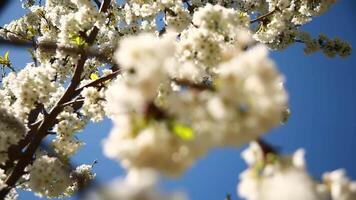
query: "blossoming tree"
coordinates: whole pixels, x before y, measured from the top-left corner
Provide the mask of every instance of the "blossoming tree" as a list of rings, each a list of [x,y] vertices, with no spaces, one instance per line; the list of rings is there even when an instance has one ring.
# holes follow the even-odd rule
[[[304,43],[306,55],[320,50],[328,57],[351,55],[351,47],[345,42],[322,35],[315,38],[299,28],[328,10],[336,0],[128,0],[124,1],[102,0],[48,0],[44,2],[28,0],[22,4],[30,12],[0,28],[0,43],[28,47],[34,61],[17,71],[13,67],[8,53],[0,57],[1,72],[0,107],[0,199],[17,199],[17,190],[27,190],[48,198],[67,197],[86,188],[95,177],[90,165],[72,166],[70,159],[84,143],[75,136],[90,122],[100,122],[106,116],[113,121],[114,126],[103,144],[104,154],[120,163],[128,172],[127,176],[87,195],[87,199],[149,200],[168,199],[186,199],[185,195],[179,193],[163,194],[156,189],[158,174],[175,177],[179,176],[212,148],[235,147],[251,143],[242,155],[249,167],[240,176],[237,191],[240,196],[247,200],[356,200],[356,183],[348,179],[342,170],[325,173],[321,181],[315,180],[306,171],[303,150],[298,150],[292,156],[281,155],[270,145],[262,140],[261,136],[271,129],[287,122],[289,113],[287,93],[283,85],[284,79],[269,56],[267,52],[282,50],[294,43]],[[44,143],[44,138],[52,138],[49,144]]]

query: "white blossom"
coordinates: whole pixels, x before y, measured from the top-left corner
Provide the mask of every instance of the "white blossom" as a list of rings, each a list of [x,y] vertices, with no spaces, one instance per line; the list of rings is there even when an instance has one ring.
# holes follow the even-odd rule
[[[103,120],[105,113],[103,104],[102,100],[104,97],[104,93],[103,91],[99,91],[96,89],[92,87],[87,87],[89,88],[84,88],[82,92],[81,93],[84,99],[84,103],[82,109],[82,111],[83,115],[88,117],[94,122],[99,122],[99,121]]]
[[[355,198],[355,182],[346,177],[344,170],[337,170],[324,174],[322,182],[313,179],[306,170],[304,155],[304,150],[301,149],[297,151],[291,156],[281,156],[271,153],[265,152],[259,144],[253,142],[242,154],[243,157],[248,165],[248,169],[240,174],[240,182],[238,185],[237,189],[239,196],[247,200],[282,200],[286,199],[295,200],[303,199],[308,200],[350,200]]]
[[[156,189],[157,177],[153,171],[147,169],[139,170],[131,169],[125,178],[121,178],[114,181],[100,190],[95,193],[91,194],[88,199],[91,200],[153,200],[185,200],[186,198],[182,193],[164,194],[160,192]]]
[[[28,184],[30,189],[35,192],[35,194],[41,197],[43,196],[52,197],[57,197],[63,194],[68,187],[69,187],[71,183],[70,179],[69,174],[65,167],[58,158],[48,156],[44,155],[39,158],[37,158],[30,168],[30,173],[29,180]]]

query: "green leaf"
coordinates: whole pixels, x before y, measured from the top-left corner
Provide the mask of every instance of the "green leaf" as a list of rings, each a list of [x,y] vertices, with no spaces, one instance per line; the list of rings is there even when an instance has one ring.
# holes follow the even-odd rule
[[[33,38],[36,34],[36,31],[33,26],[28,26],[27,29],[27,34],[28,32],[27,38],[29,39]]]
[[[265,167],[265,163],[262,161],[258,161],[253,167],[254,172],[257,177],[260,176],[263,171]]]
[[[148,120],[143,117],[134,117],[132,120],[133,125],[131,135],[133,138],[137,136],[141,130],[147,127],[148,125]]]
[[[192,128],[186,125],[177,123],[174,123],[172,127],[172,129],[173,133],[183,140],[186,141],[190,141],[194,139],[194,133]]]
[[[238,15],[240,19],[245,18],[247,18],[249,15],[245,12],[238,12]]]
[[[266,32],[267,28],[263,23],[261,23],[256,33],[265,32]]]
[[[0,56],[0,64],[6,66],[10,66],[11,65],[9,57],[9,52],[7,51],[4,56]]]
[[[278,161],[278,156],[277,155],[272,153],[268,153],[266,156],[266,162],[270,164],[274,163]]]
[[[90,75],[90,79],[94,81],[100,78],[97,73],[93,73]]]
[[[70,37],[73,42],[80,47],[84,47],[86,44],[86,42],[84,38],[78,35],[74,35]]]
[[[5,61],[6,60],[9,60],[9,51],[7,51],[4,56]]]

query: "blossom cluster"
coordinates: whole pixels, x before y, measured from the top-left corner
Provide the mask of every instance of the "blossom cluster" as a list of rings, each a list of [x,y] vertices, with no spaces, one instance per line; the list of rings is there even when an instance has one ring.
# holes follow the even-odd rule
[[[96,176],[92,171],[92,165],[81,165],[73,169],[68,169],[67,165],[57,157],[52,157],[44,154],[42,155],[38,155],[38,157],[31,166],[28,167],[29,175],[24,177],[25,182],[21,187],[26,190],[33,191],[37,196],[50,198],[61,197],[61,198],[71,196],[76,191],[82,187],[90,181]]]
[[[237,189],[240,196],[247,200],[282,200],[286,199],[295,200],[351,200],[356,198],[356,181],[351,181],[346,175],[344,170],[340,169],[330,172],[324,174],[321,182],[313,179],[311,175],[306,170],[304,155],[304,150],[302,149],[297,150],[292,156],[280,156],[273,152],[268,152],[264,151],[262,146],[255,142],[252,142],[242,155],[248,165],[248,169],[241,173],[240,178],[240,182]]]
[[[57,87],[55,82],[53,81],[55,74],[55,70],[49,65],[42,65],[36,68],[33,63],[29,63],[24,69],[17,73],[11,73],[3,79],[3,87],[4,89],[0,91],[5,97],[4,101],[2,102],[3,106],[8,108],[8,110],[22,121],[26,123],[31,110],[35,108],[39,104],[47,104],[51,98],[51,94],[55,92]]]
[[[194,74],[185,73],[184,78],[179,80],[181,63],[175,51],[180,45],[170,33],[161,38],[146,34],[124,38],[115,56],[124,73],[108,87],[106,94],[107,103],[106,108],[115,125],[109,137],[104,144],[104,151],[110,157],[118,159],[127,168],[155,168],[167,174],[178,175],[193,164],[194,160],[203,155],[211,148],[229,145],[237,146],[254,139],[281,123],[287,103],[287,96],[283,86],[283,79],[268,56],[266,47],[260,46],[255,46],[243,52],[238,43],[233,47],[225,46],[231,50],[236,49],[232,56],[211,69],[211,73],[205,73],[210,83],[194,78]],[[202,92],[191,86],[190,88],[189,83],[197,86],[206,87]],[[189,66],[197,68],[202,67],[188,61]]]
[[[166,194],[158,190],[157,189],[158,175],[154,171],[146,169],[142,170],[133,169],[128,172],[125,178],[120,178],[113,181],[109,184],[88,195],[87,199],[92,200],[186,200],[185,195],[179,192],[176,192],[172,194]]]

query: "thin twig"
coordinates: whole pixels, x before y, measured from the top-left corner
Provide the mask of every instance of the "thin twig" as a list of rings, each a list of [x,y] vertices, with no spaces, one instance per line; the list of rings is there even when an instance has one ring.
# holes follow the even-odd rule
[[[189,81],[191,80],[181,79],[172,79],[172,81],[181,86],[184,86],[192,89],[201,90],[199,91],[204,90],[212,90],[212,91],[216,89],[212,86],[207,84],[201,83],[196,83]]]
[[[62,104],[62,107],[70,106],[74,106],[76,104],[81,104],[85,101],[84,100],[83,98],[80,98],[73,100],[69,102]]]
[[[279,9],[275,9],[265,14],[258,17],[257,18],[250,21],[251,24],[261,21],[268,17],[278,10]]]
[[[50,51],[60,50],[70,54],[76,54],[76,55],[80,54],[84,54],[88,57],[94,57],[103,62],[110,63],[112,62],[107,58],[107,56],[106,55],[98,53],[99,52],[95,49],[91,48],[83,48],[71,47],[61,46],[55,43],[49,42],[43,43],[39,43],[37,44],[32,42],[28,42],[20,40],[7,40],[0,37],[0,46],[2,45],[6,45],[18,47],[26,47],[35,48],[35,47]]]
[[[190,14],[193,14],[195,10],[196,7],[194,5],[190,4],[189,0],[183,0],[181,1],[187,5],[187,8]]]
[[[116,77],[117,75],[121,73],[121,71],[119,68],[118,70],[108,75],[102,77],[96,80],[84,85],[81,87],[77,89],[76,90],[74,94],[79,95],[84,88],[91,87],[96,87],[103,83]]]
[[[98,0],[93,0],[95,4],[96,4],[98,8],[101,6],[101,2]]]
[[[255,141],[258,143],[261,148],[263,152],[264,157],[266,158],[268,154],[276,154],[277,156],[278,152],[277,149],[273,146],[260,138]]]

